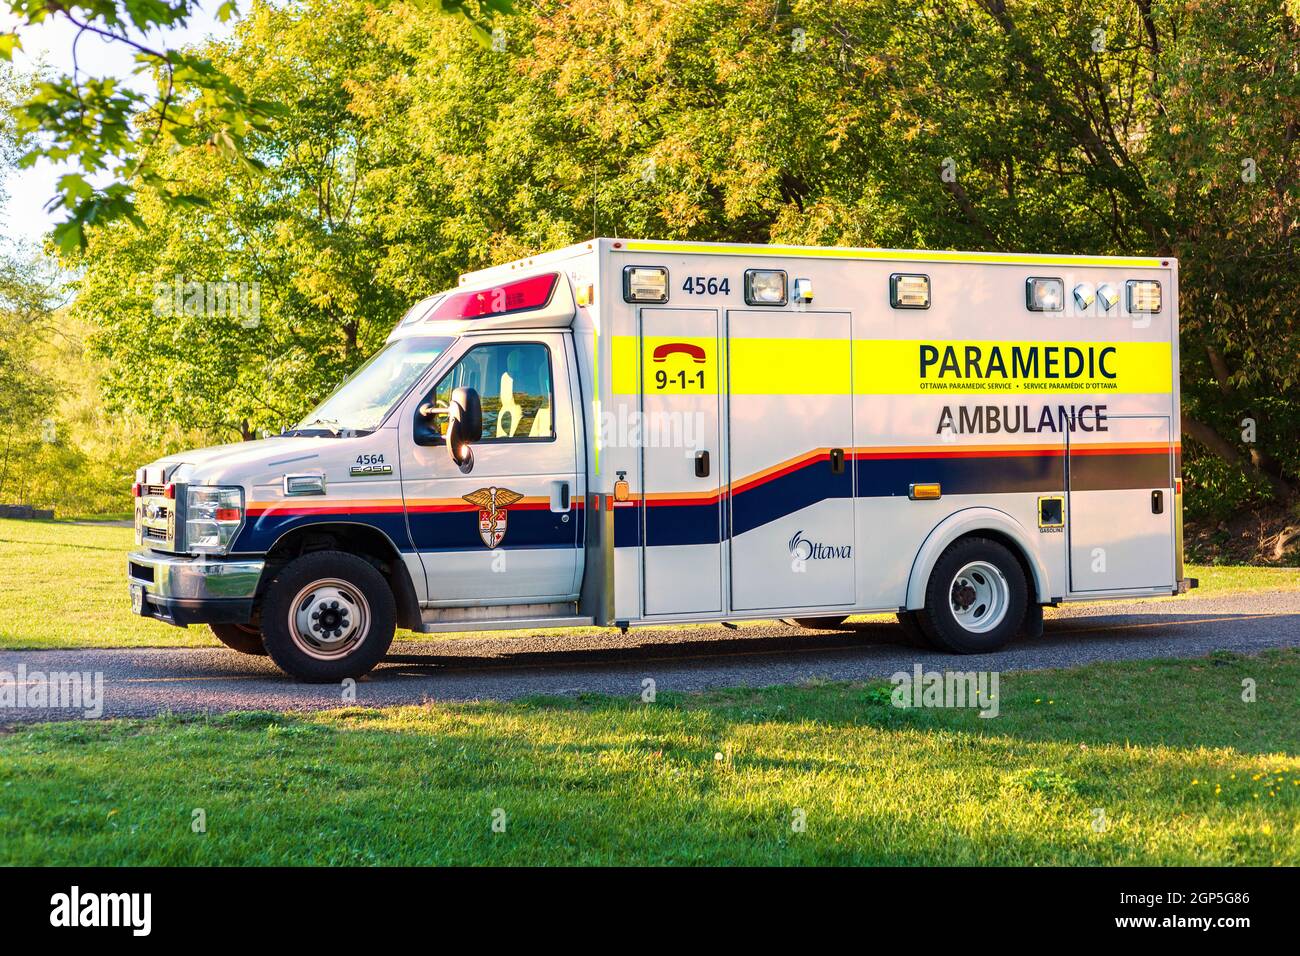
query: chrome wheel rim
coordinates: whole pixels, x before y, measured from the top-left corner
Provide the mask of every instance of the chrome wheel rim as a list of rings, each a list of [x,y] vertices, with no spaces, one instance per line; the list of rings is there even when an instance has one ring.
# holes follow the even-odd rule
[[[965,630],[972,633],[985,633],[994,629],[1004,620],[1010,601],[1009,587],[1004,575],[997,567],[986,561],[973,561],[961,568],[954,577],[950,590],[950,605],[955,620]]]
[[[324,579],[312,583],[300,590],[290,607],[288,624],[291,637],[297,647],[309,656],[324,660],[338,659],[352,653],[365,639],[369,631],[370,609],[364,595],[351,583],[338,579]]]

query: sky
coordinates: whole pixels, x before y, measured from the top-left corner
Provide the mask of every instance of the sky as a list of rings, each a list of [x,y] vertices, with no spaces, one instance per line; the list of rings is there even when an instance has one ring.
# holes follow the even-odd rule
[[[64,218],[62,209],[49,214],[43,209],[55,193],[55,182],[63,170],[42,159],[36,166],[10,174],[6,182],[8,198],[0,218],[0,230],[6,238],[20,242],[40,243],[52,227]],[[14,53],[14,64],[22,70],[31,71],[42,65],[55,74],[71,73],[73,42],[78,30],[64,18],[54,17],[44,24],[19,27],[23,49]],[[123,45],[110,43],[88,32],[77,43],[77,62],[84,72],[97,76],[110,75],[133,83],[149,84],[150,77],[132,78],[133,52]],[[197,43],[208,37],[228,37],[235,20],[221,24],[212,17],[221,0],[209,0],[183,29],[155,31],[148,35],[151,45],[164,44],[169,48]],[[0,31],[10,32],[17,21],[6,5],[0,8]]]

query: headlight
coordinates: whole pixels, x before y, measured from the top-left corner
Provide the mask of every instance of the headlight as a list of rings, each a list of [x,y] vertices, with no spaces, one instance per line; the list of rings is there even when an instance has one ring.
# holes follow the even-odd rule
[[[190,552],[223,554],[228,551],[243,520],[244,514],[243,490],[239,487],[205,486],[190,486],[187,491],[185,531],[185,547]]]

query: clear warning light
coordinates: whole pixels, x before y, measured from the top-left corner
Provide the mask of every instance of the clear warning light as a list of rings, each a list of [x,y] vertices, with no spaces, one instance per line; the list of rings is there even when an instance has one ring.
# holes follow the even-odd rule
[[[892,274],[890,278],[890,290],[891,306],[895,308],[912,309],[928,309],[930,305],[930,278],[926,275]]]
[[[1026,305],[1029,310],[1040,312],[1058,312],[1064,309],[1063,281],[1058,278],[1031,277],[1026,281]]]
[[[1162,304],[1161,285],[1158,280],[1127,280],[1126,285],[1128,312],[1133,313],[1160,313]]]

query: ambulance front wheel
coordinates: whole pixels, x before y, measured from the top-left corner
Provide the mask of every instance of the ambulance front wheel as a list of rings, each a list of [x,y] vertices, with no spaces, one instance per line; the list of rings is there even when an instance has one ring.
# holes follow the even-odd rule
[[[375,567],[358,556],[338,551],[320,551],[304,555],[283,566],[270,583],[261,610],[262,637],[267,653],[281,669],[299,680],[316,683],[335,682],[364,675],[382,660],[392,642],[396,624],[396,601],[387,581]]]
[[[1016,634],[1025,618],[1028,601],[1027,583],[1020,563],[1004,545],[987,538],[967,537],[954,542],[940,557],[933,568],[927,585],[925,607],[917,616],[918,623],[937,648],[961,654],[990,652],[1001,648]]]

